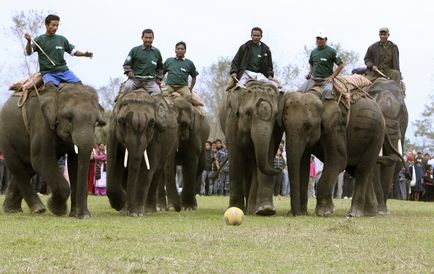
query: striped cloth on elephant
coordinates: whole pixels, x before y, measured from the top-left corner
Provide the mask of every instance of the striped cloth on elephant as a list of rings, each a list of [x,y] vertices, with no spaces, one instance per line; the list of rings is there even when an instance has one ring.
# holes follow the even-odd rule
[[[43,86],[43,82],[41,73],[37,73],[33,74],[15,83],[10,86],[10,90],[16,91],[29,90],[34,89],[36,86],[37,90]]]
[[[356,75],[342,76],[337,76],[333,82],[333,90],[335,94],[338,98],[338,101],[340,101],[346,106],[344,107],[349,108],[350,104],[356,102],[359,98],[364,97],[369,95],[367,91],[372,84],[372,82],[365,77],[361,75],[355,74]],[[344,99],[341,101],[340,98]]]

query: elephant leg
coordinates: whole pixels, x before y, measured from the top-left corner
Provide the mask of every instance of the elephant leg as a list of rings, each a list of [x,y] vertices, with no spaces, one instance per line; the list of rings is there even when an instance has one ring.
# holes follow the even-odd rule
[[[163,211],[163,210],[167,211],[168,209],[167,199],[167,195],[164,184],[164,180],[161,180],[161,178],[158,178],[158,187],[157,200],[158,198],[157,205],[157,210]]]
[[[256,173],[257,181],[255,182],[258,186],[256,190],[257,194],[256,195],[256,215],[269,216],[274,215],[276,212],[273,202],[273,196],[274,190],[273,177],[268,175],[263,174],[257,167]]]
[[[230,188],[230,192],[229,207],[237,207],[244,211],[246,210],[246,206],[249,202],[249,195],[252,181],[251,177],[252,177],[250,170],[254,170],[253,165],[250,161],[244,159],[242,152],[238,148],[236,144],[231,145],[231,150],[229,153],[229,172]],[[252,168],[246,173],[246,166],[250,166]],[[247,200],[247,203],[244,202]],[[249,175],[245,174],[249,173]]]
[[[51,212],[56,215],[63,215],[67,213],[67,201],[69,197],[70,193],[70,187],[63,175],[57,164],[57,159],[52,147],[48,147],[52,144],[45,143],[41,146],[35,145],[32,149],[32,164],[36,172],[45,179],[50,188],[52,193],[48,201],[48,207]],[[25,195],[22,189],[21,189],[24,199],[26,199],[26,193]],[[47,152],[44,154],[41,151]],[[47,156],[48,151],[50,152]]]
[[[70,183],[71,193],[71,206],[70,210],[69,217],[76,217],[77,215],[76,191],[77,183],[77,156],[74,152],[74,154],[68,154],[68,159],[67,157],[68,165],[67,164],[68,171],[68,175]]]
[[[157,174],[155,174],[149,184],[145,203],[145,211],[148,212],[156,212],[157,210],[158,191],[159,179]]]
[[[181,209],[181,203],[178,191],[176,185],[175,173],[174,170],[175,170],[174,163],[175,161],[174,156],[170,157],[164,165],[163,170],[163,176],[158,176],[162,182],[166,187],[167,194],[168,198],[168,208],[169,208],[173,207],[178,213]]]
[[[308,209],[307,211],[308,201],[308,186],[309,182],[310,160],[310,153],[305,152],[302,157],[301,159],[300,172],[300,215],[308,215]]]
[[[139,178],[136,185],[135,196],[136,194],[135,201],[135,206],[133,210],[133,212],[139,217],[144,217],[146,199],[147,197],[147,191],[149,190],[149,186],[152,176],[152,172],[145,169],[144,163],[143,161],[141,166]]]
[[[181,196],[181,200],[182,206],[185,210],[195,210],[197,207],[197,203],[195,195],[195,187],[198,179],[197,175],[197,171],[199,156],[192,151],[189,153],[184,153],[185,156],[182,167],[183,167],[183,180],[184,184]]]
[[[15,177],[12,177],[12,178],[9,183],[8,187],[5,194],[5,199],[3,204],[3,208],[5,213],[19,213],[23,212],[21,205],[22,203],[23,198],[20,191],[19,190],[15,181]]]
[[[118,211],[122,210],[126,204],[126,188],[123,184],[127,179],[127,170],[123,165],[125,153],[125,149],[119,148],[118,143],[114,138],[114,133],[110,132],[109,140],[107,145],[109,149],[108,148],[107,175],[107,194],[110,204],[112,208]]]
[[[378,209],[378,204],[374,188],[374,183],[373,176],[374,178],[375,166],[369,177],[367,184],[365,199],[364,213],[362,214],[365,216],[373,216],[377,215]]]
[[[393,164],[392,166],[383,166],[381,169],[381,182],[383,195],[382,200],[382,207],[379,207],[378,210],[380,214],[389,214],[389,211],[387,207],[387,201],[389,193],[392,187],[395,171],[397,164]]]
[[[248,192],[246,192],[246,196],[248,196],[246,205],[247,207],[247,214],[253,215],[253,214],[257,213],[257,206],[258,186],[258,171],[256,167],[256,164],[252,164],[252,175],[249,182],[248,183],[249,185]],[[258,213],[259,216],[262,211],[264,209],[261,209]]]
[[[374,169],[372,179],[373,183],[373,187],[375,194],[375,198],[377,202],[377,206],[378,212],[379,214],[383,214],[385,212],[386,206],[384,199],[383,191],[381,183],[381,174],[382,172],[381,167],[382,166],[377,164]]]

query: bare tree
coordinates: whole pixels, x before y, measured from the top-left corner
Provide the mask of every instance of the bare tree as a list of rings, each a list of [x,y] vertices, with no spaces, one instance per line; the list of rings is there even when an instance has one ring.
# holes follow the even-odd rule
[[[205,106],[205,110],[209,120],[211,128],[210,139],[214,139],[219,138],[223,139],[224,135],[221,129],[218,116],[219,110],[226,95],[225,89],[227,85],[231,63],[231,59],[227,57],[221,57],[217,62],[212,64],[208,67],[204,68],[198,79],[199,81],[199,88],[198,93],[204,101]]]
[[[433,118],[434,110],[434,94],[430,94],[429,101],[425,106],[421,119],[418,119],[413,122],[413,124],[416,128],[415,135],[414,136],[421,140],[417,140],[420,145],[425,149],[429,149],[430,151],[434,151],[434,122]]]
[[[44,31],[44,23],[45,17],[48,12],[43,10],[31,10],[27,11],[22,11],[12,16],[12,20],[13,24],[9,30],[9,35],[17,38],[20,43],[23,52],[26,43],[27,43],[23,36],[23,32],[30,34],[33,38],[40,34]],[[37,56],[32,56],[28,58],[23,58],[20,71],[23,76],[39,71]]]
[[[97,92],[99,97],[99,101],[100,103],[106,111],[110,111],[113,109],[114,105],[114,100],[117,95],[119,91],[122,80],[121,78],[110,78],[108,84],[97,89]]]

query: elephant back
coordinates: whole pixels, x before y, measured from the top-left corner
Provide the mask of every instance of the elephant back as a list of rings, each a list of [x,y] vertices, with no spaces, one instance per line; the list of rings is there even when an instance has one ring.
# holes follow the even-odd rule
[[[401,88],[398,83],[393,80],[389,80],[382,78],[378,78],[373,84],[370,88],[369,92],[374,98],[381,109],[385,118],[388,119],[397,119],[401,116],[403,111],[406,109],[405,104],[404,97]]]

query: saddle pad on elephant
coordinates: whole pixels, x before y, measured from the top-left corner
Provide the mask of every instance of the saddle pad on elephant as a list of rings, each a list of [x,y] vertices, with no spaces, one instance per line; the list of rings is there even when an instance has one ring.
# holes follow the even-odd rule
[[[41,73],[37,73],[33,74],[15,83],[10,86],[10,90],[16,91],[29,90],[34,90],[35,86],[38,89],[42,87],[44,85]]]
[[[339,76],[334,79],[333,84],[333,90],[336,95],[343,98],[343,104],[347,107],[349,107],[349,104],[356,102],[359,98],[363,97],[368,96],[367,89],[373,84],[367,78],[361,75],[355,74],[356,75],[342,76],[344,77]]]

